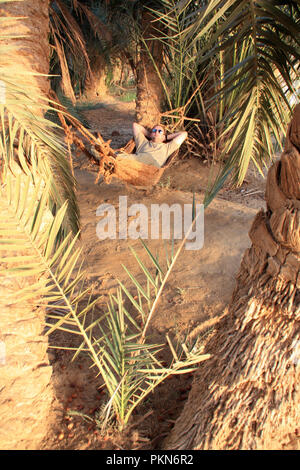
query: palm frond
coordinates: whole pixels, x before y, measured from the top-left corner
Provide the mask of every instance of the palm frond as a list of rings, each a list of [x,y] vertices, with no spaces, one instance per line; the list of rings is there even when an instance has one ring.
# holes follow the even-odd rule
[[[18,47],[9,39],[5,31],[6,42],[0,41],[0,74],[2,93],[5,98],[0,101],[0,145],[2,160],[1,176],[3,181],[12,163],[17,160],[25,173],[32,174],[33,178],[40,176],[50,183],[50,195],[49,204],[54,212],[68,200],[68,210],[63,225],[62,231],[72,229],[74,234],[78,232],[79,226],[79,211],[75,194],[75,181],[72,175],[70,166],[66,158],[66,150],[61,136],[59,127],[44,117],[45,113],[51,109],[48,97],[43,95],[37,83],[38,78],[44,75],[28,71],[15,63],[15,58],[18,53]],[[3,19],[1,17],[0,26]]]
[[[32,299],[39,299],[39,304],[46,308],[48,320],[48,335],[57,328],[61,328],[65,332],[80,335],[82,339],[82,345],[77,349],[77,353],[85,349],[89,350],[96,364],[98,364],[98,358],[93,349],[90,331],[92,327],[86,328],[86,318],[93,310],[99,298],[94,299],[88,298],[89,289],[84,287],[84,278],[85,274],[81,266],[81,249],[77,245],[78,235],[74,238],[70,232],[58,247],[56,241],[63,224],[63,220],[67,211],[67,202],[58,210],[55,216],[47,209],[47,203],[50,191],[50,183],[46,184],[41,178],[32,181],[31,175],[24,175],[16,164],[14,176],[8,173],[6,177],[6,183],[2,185],[0,193],[2,213],[5,220],[5,224],[0,225],[0,243],[1,269],[0,276],[12,277],[17,282],[21,279],[28,279],[29,283],[23,284],[19,282],[20,288],[16,297],[15,290],[6,300],[8,305],[12,305]]]
[[[107,24],[104,23],[88,6],[80,2],[77,3],[79,9],[85,16],[86,17],[94,35],[95,36],[104,41],[108,43],[112,42],[112,33],[110,29]]]
[[[213,151],[213,158],[217,157],[226,162],[224,170],[215,184],[211,194],[215,194],[229,174],[235,183],[241,184],[251,161],[261,173],[262,167],[270,161],[274,153],[274,144],[280,147],[282,135],[290,118],[290,108],[288,96],[294,94],[293,84],[299,76],[299,8],[296,2],[270,2],[263,0],[254,1],[220,0],[198,2],[165,0],[160,0],[160,4],[165,13],[156,10],[157,41],[163,42],[167,59],[166,66],[171,77],[170,86],[166,81],[164,88],[168,90],[168,103],[173,109],[162,115],[169,117],[173,116],[182,125],[186,122],[193,147],[192,153],[197,155],[197,140],[199,156],[207,146],[207,154]],[[173,103],[170,98],[173,88],[177,97]],[[205,204],[212,198],[208,195]],[[164,75],[160,71],[160,75],[164,81]],[[192,98],[190,94],[197,89]]]
[[[69,8],[67,8],[63,1],[57,0],[52,0],[50,7],[50,29],[52,38],[54,43],[54,47],[59,61],[61,74],[61,85],[64,92],[72,101],[74,105],[76,101],[74,87],[74,76],[80,74],[91,75],[90,61],[83,32],[74,15]],[[77,11],[79,6],[78,1],[75,9],[73,10]]]
[[[214,107],[219,100],[229,97],[230,104],[223,119],[227,141],[224,147],[223,154],[226,158],[226,164],[221,179],[231,167],[233,180],[239,184],[243,182],[250,160],[262,173],[262,165],[272,158],[274,151],[272,137],[281,146],[280,137],[288,122],[290,115],[290,109],[285,90],[292,90],[292,83],[296,76],[295,65],[300,56],[299,45],[299,27],[297,18],[293,18],[278,6],[273,6],[270,2],[260,1],[250,2],[222,2],[224,19],[220,23],[210,41],[203,50],[203,61],[213,57],[219,51],[232,55],[231,49],[233,44],[242,46],[239,53],[234,62],[225,64],[224,71],[220,78],[220,85],[211,102]],[[217,2],[217,11],[212,17],[217,20],[220,12],[221,2]],[[196,20],[196,26],[202,33],[201,20]],[[279,24],[284,30],[284,36],[278,28]],[[219,42],[214,45],[217,37]]]
[[[193,351],[183,343],[174,347],[169,337],[167,341],[172,358],[168,366],[163,365],[157,356],[165,345],[148,343],[148,328],[170,274],[188,236],[189,231],[175,253],[173,241],[170,250],[166,249],[165,266],[159,261],[159,257],[153,254],[148,246],[142,241],[145,251],[145,255],[148,259],[150,266],[132,250],[134,256],[140,269],[143,279],[139,280],[124,266],[130,282],[130,287],[119,281],[120,286],[114,295],[110,293],[105,312],[101,316],[94,315],[91,321],[86,321],[86,312],[90,310],[89,301],[83,311],[75,309],[73,305],[86,294],[85,290],[77,294],[73,293],[73,286],[72,282],[71,297],[64,295],[64,302],[60,301],[58,308],[64,307],[56,313],[48,315],[51,320],[49,334],[58,329],[68,333],[74,333],[82,338],[81,346],[72,348],[75,352],[74,357],[83,352],[90,356],[92,363],[104,381],[109,396],[109,400],[104,410],[103,423],[104,427],[109,416],[114,415],[121,429],[126,425],[135,408],[164,380],[170,375],[190,372],[195,370],[199,362],[206,360],[210,356],[197,351]],[[63,277],[69,270],[69,266],[74,264],[72,260],[67,262],[70,254],[66,253],[63,266],[59,260],[55,258],[55,263],[59,263],[57,274],[63,269]],[[51,300],[61,299],[50,286],[48,294]],[[67,293],[71,290],[65,281]],[[59,274],[58,281],[61,286],[62,280]],[[193,224],[199,214],[195,214]]]

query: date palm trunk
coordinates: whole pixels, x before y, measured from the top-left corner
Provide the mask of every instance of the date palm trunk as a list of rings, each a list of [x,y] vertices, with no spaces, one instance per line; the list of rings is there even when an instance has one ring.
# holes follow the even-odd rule
[[[7,301],[8,297],[18,298],[18,290],[31,285],[36,279],[8,276],[0,278],[0,444],[0,448],[13,450],[26,449],[37,449],[47,432],[49,411],[53,398],[53,392],[50,382],[52,370],[48,360],[47,351],[48,344],[43,332],[45,320],[45,312],[39,305],[39,297],[10,306]],[[8,17],[1,32],[1,36],[8,34],[27,36],[15,39],[6,39],[6,44],[16,46],[0,57],[1,66],[15,66],[15,75],[27,73],[27,79],[33,89],[39,89],[42,95],[46,97],[49,90],[49,82],[46,76],[35,77],[32,73],[49,74],[49,17],[48,12],[49,0],[24,0],[13,2],[0,3],[0,17]],[[1,214],[1,224],[8,220],[9,216],[3,209],[4,205],[0,200]],[[42,109],[35,109],[35,113],[43,115]],[[17,254],[21,256],[26,255],[24,251]],[[17,253],[8,253],[9,257]],[[0,262],[2,270],[5,264]]]
[[[213,357],[200,366],[187,403],[165,444],[166,449],[265,450],[299,449],[300,395],[300,240],[300,104],[295,109],[293,118],[287,132],[285,149],[280,159],[269,170],[266,191],[267,212],[261,210],[255,218],[249,234],[253,245],[245,252],[237,278],[237,282],[229,309],[223,316],[207,345],[206,352],[211,353]]]
[[[136,120],[141,124],[145,126],[151,127],[160,122],[160,114],[162,110],[162,106],[164,94],[162,85],[158,72],[160,72],[163,62],[163,48],[161,42],[153,40],[157,35],[157,23],[153,23],[154,16],[148,11],[143,12],[141,24],[143,39],[145,40],[147,47],[142,43],[140,49],[140,54],[136,69],[137,79]],[[153,59],[149,56],[149,50]]]
[[[99,55],[93,57],[90,61],[90,65],[91,71],[88,76],[85,83],[85,88],[84,93],[87,98],[93,99],[97,97],[105,96],[107,94],[106,77],[106,63],[104,57],[99,54]]]

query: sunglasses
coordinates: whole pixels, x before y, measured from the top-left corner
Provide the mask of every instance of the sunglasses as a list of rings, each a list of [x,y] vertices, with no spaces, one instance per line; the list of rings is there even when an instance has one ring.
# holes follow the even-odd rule
[[[150,132],[154,133],[158,132],[159,134],[163,134],[163,130],[159,129],[152,129],[152,131]]]

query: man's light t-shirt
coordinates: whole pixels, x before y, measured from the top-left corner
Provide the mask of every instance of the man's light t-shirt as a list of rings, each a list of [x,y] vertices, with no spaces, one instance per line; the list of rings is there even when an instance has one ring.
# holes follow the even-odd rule
[[[163,166],[169,156],[176,150],[181,146],[173,140],[166,143],[156,143],[148,140],[141,131],[135,138],[136,148],[136,154],[119,154],[119,156],[126,158],[132,159],[140,162],[158,167]]]

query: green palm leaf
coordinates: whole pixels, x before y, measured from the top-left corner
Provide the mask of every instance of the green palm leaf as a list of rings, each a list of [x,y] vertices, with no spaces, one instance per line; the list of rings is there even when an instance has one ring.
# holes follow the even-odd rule
[[[200,2],[161,0],[160,4],[164,10],[163,14],[157,10],[157,40],[163,42],[169,61],[166,65],[172,76],[171,87],[174,86],[181,100],[174,100],[174,107],[181,106],[192,134],[197,127],[193,124],[199,119],[203,130],[197,140],[204,140],[205,129],[213,128],[216,134],[215,141],[211,143],[222,150],[218,158],[226,162],[223,171],[207,193],[205,204],[209,203],[229,175],[238,184],[242,183],[251,161],[261,173],[262,167],[270,161],[274,153],[274,139],[276,145],[281,146],[281,136],[290,118],[290,108],[288,96],[293,93],[293,83],[299,75],[300,42],[299,37],[299,7],[296,1],[282,2],[234,0],[217,0]],[[211,124],[207,114],[211,109],[214,114],[215,124]]]
[[[217,28],[214,36],[203,51],[205,60],[215,54],[218,49],[230,54],[231,44],[247,44],[243,51],[244,58],[240,57],[237,63],[227,69],[222,78],[222,86],[215,96],[214,104],[222,96],[229,96],[231,105],[224,119],[228,140],[223,153],[226,157],[226,164],[220,179],[232,168],[233,180],[239,184],[243,182],[250,160],[254,162],[258,169],[262,171],[261,164],[272,157],[273,150],[272,133],[280,146],[280,133],[284,129],[289,118],[289,105],[285,95],[285,90],[292,88],[294,68],[291,64],[295,64],[299,56],[299,28],[297,20],[278,6],[273,6],[271,2],[260,1],[240,2],[229,3],[225,18]],[[285,36],[278,32],[277,25],[281,25],[285,30]],[[218,45],[212,44],[216,37],[221,38]],[[217,12],[213,17],[218,19]],[[197,28],[201,26],[197,20]],[[235,93],[235,89],[239,89],[239,93]],[[280,56],[276,53],[281,50]]]
[[[72,176],[69,164],[66,158],[66,150],[53,125],[47,120],[34,114],[33,105],[40,99],[35,90],[32,90],[26,81],[26,74],[19,80],[24,82],[23,92],[19,86],[12,85],[9,75],[2,72],[0,59],[0,76],[6,88],[6,99],[5,104],[0,104],[0,142],[0,147],[5,165],[3,169],[4,176],[15,160],[15,151],[16,147],[20,166],[27,175],[31,174],[34,179],[40,176],[50,184],[48,204],[55,210],[63,205],[67,199],[69,203],[68,210],[63,225],[63,229],[72,228],[73,233],[77,233],[79,226],[79,212],[75,194],[75,181]],[[44,110],[49,108],[45,103]]]

